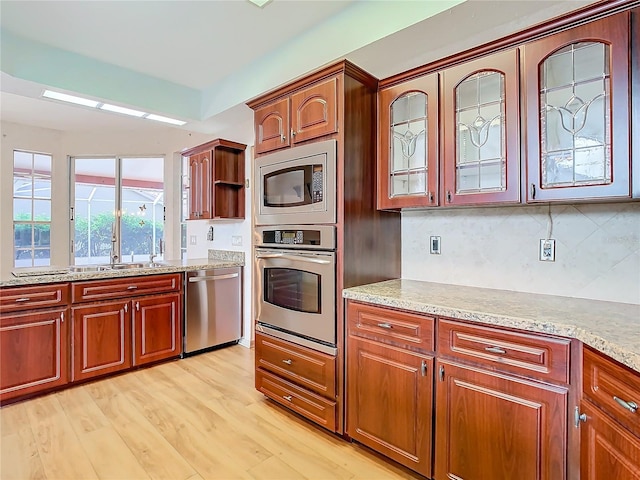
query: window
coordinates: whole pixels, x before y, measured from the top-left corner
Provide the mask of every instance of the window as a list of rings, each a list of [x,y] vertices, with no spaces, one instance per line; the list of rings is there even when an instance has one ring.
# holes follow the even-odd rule
[[[148,261],[151,254],[159,254],[159,245],[163,238],[165,210],[164,205],[164,158],[160,157],[78,157],[72,158],[72,187],[71,198],[75,198],[72,234],[74,239],[73,256],[76,264],[88,264],[118,262]]]
[[[52,156],[48,154],[21,151],[15,150],[14,154],[13,185],[13,221],[14,243],[14,267],[50,266],[51,200],[51,178]]]

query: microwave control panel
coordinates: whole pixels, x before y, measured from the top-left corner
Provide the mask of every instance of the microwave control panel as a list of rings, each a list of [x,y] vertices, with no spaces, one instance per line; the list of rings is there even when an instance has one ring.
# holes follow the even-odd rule
[[[323,176],[322,165],[313,165],[311,188],[312,196],[312,203],[318,203],[322,202],[323,198]]]

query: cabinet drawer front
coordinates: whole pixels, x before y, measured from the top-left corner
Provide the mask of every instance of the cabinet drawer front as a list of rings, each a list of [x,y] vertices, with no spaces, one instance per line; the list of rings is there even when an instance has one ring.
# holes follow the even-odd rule
[[[22,311],[37,308],[62,306],[66,306],[69,296],[69,284],[52,284],[50,285],[44,285],[21,287],[14,287],[4,288],[0,290],[0,312]]]
[[[261,368],[276,374],[308,389],[330,398],[335,398],[335,379],[336,361],[335,357],[262,334],[256,333],[255,343],[256,347],[256,368]]]
[[[404,347],[428,351],[434,351],[434,329],[435,319],[432,317],[393,310],[386,308],[349,302],[347,311],[349,334],[355,336],[378,340]]]
[[[640,436],[640,374],[635,373],[594,352],[587,348],[583,349],[583,391],[586,396],[620,423]]]
[[[255,375],[256,389],[268,397],[326,428],[332,431],[336,431],[336,402],[328,400],[265,371],[259,368]]]
[[[569,366],[570,340],[551,338],[528,334],[511,332],[488,327],[484,327],[466,324],[455,321],[439,319],[438,353],[487,365],[503,371],[567,383],[569,382]]]
[[[179,291],[181,284],[181,274],[170,274],[168,275],[156,275],[133,277],[95,281],[77,282],[72,284],[72,303],[87,301],[104,300],[116,298],[123,298],[137,295]]]

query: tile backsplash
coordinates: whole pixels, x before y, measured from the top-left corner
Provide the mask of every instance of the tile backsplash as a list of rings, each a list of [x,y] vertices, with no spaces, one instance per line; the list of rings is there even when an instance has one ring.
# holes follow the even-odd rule
[[[640,304],[640,203],[609,203],[605,204],[520,206],[410,211],[402,212],[402,278],[436,282],[629,303]],[[540,240],[547,237],[548,231],[556,243],[556,262],[538,261]],[[429,254],[429,239],[432,235],[441,237],[441,255]]]

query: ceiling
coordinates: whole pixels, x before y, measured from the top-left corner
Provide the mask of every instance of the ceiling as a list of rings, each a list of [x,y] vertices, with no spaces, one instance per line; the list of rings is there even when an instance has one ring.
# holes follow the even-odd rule
[[[381,0],[375,1],[331,0],[273,0],[261,9],[244,0],[212,1],[97,1],[18,1],[0,0],[1,53],[0,112],[3,121],[68,131],[152,129],[167,128],[164,124],[41,99],[44,87],[188,121],[182,129],[212,134],[236,123],[250,129],[251,112],[244,102],[334,60],[346,57],[380,79],[500,37],[593,2],[588,0],[465,0]]]

